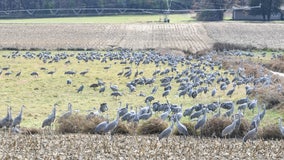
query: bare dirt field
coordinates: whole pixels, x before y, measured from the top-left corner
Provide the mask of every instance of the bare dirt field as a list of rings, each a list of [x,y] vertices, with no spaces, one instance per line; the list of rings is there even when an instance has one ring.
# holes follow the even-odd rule
[[[78,48],[85,49],[89,48],[100,49],[105,49],[111,47],[117,47],[137,49],[159,48],[164,49],[171,49],[195,52],[213,48],[212,47],[215,42],[226,43],[231,43],[243,45],[251,45],[258,48],[264,48],[283,49],[284,45],[284,24],[280,23],[255,23],[233,22],[223,22],[201,23],[176,24],[151,23],[131,24],[35,24],[0,24],[0,40],[1,38],[0,48],[8,48],[29,49],[34,48],[54,50],[55,49],[63,49]]]
[[[283,140],[277,141],[263,141],[259,140],[252,143],[243,144],[239,139],[209,139],[207,138],[201,139],[190,137],[185,140],[180,137],[172,137],[166,140],[158,141],[158,137],[154,136],[127,136],[115,135],[112,141],[109,141],[110,137],[101,135],[71,134],[73,135],[35,135],[31,136],[19,135],[1,135],[3,136],[0,140],[1,144],[0,155],[1,159],[158,159],[239,159],[283,159]]]

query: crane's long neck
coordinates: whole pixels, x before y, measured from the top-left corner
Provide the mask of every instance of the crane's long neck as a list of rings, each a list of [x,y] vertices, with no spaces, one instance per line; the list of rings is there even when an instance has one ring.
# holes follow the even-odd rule
[[[7,113],[10,119],[12,116],[11,111],[11,107],[8,108],[8,113]]]
[[[119,110],[117,113],[116,121],[119,121]]]
[[[52,115],[55,116],[56,116],[56,107],[54,107],[53,110]]]
[[[174,125],[174,122],[173,119],[170,127],[172,129]]]
[[[281,130],[282,126],[282,120],[283,119],[279,118],[279,127]]]
[[[70,103],[68,106],[68,111],[72,112],[72,105]]]
[[[22,105],[19,115],[19,117],[22,117],[23,107]]]

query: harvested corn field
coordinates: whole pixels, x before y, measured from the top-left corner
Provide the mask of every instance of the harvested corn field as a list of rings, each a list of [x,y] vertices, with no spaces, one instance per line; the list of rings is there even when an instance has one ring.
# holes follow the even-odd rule
[[[283,23],[233,23],[226,22],[228,23],[204,23],[203,25],[208,34],[208,36],[214,40],[214,42],[225,43],[235,44],[237,45],[250,46],[248,45],[255,47],[259,49],[264,49],[268,48],[275,49],[283,49],[284,43],[284,27]]]
[[[40,158],[47,159],[284,159],[284,149],[283,140],[277,141],[263,141],[259,140],[252,143],[243,144],[239,139],[232,139],[200,139],[189,137],[185,140],[179,137],[171,137],[158,142],[157,136],[135,136],[115,135],[112,141],[109,140],[110,136],[94,135],[87,135],[74,134],[70,135],[35,135],[31,136],[21,135],[2,135],[0,141],[2,145],[0,151],[0,157],[3,159],[36,159]]]
[[[283,24],[271,23],[264,24],[254,23],[230,22],[226,22],[218,23],[214,22],[210,23],[196,23],[178,24],[144,23],[128,24],[55,24],[38,24],[34,23],[28,24],[0,24],[1,38],[0,48],[5,49],[9,48],[20,49],[46,49],[50,50],[61,49],[104,49],[112,47],[119,47],[133,49],[147,49],[152,48],[159,49],[172,49],[184,51],[189,51],[194,53],[199,51],[211,49],[214,43],[227,43],[253,46],[257,48],[264,48],[283,49],[284,39],[283,35],[284,29]]]

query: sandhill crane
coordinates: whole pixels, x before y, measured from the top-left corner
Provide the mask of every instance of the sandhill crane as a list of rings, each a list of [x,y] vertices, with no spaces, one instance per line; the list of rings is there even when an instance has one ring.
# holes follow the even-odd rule
[[[118,111],[119,115],[119,117],[121,117],[127,113],[128,111],[128,106],[129,106],[127,102],[126,105],[124,108],[121,108],[121,104],[123,103],[119,102],[120,103],[120,107]]]
[[[232,109],[230,109],[226,112],[224,114],[225,117],[229,117],[233,114],[234,110],[234,105],[230,108]]]
[[[95,83],[91,84],[89,87],[94,89],[95,90],[98,86],[99,88],[99,85]]]
[[[10,69],[10,66],[6,66],[8,67],[4,67],[1,69],[6,71]]]
[[[186,116],[190,116],[195,108],[196,107],[190,107],[192,108],[188,108],[184,110],[183,114],[184,118]]]
[[[118,91],[118,87],[119,86],[115,85],[110,84],[110,89],[114,92]]]
[[[103,69],[105,69],[107,71],[111,68],[111,64],[108,66],[103,67]]]
[[[168,138],[171,133],[173,129],[174,123],[173,118],[171,121],[171,125],[160,133],[158,137],[159,137],[159,141],[160,140],[164,138]]]
[[[250,102],[248,101],[250,100],[246,97],[247,98],[244,98],[237,100],[236,104],[241,104],[239,105],[246,103]]]
[[[103,93],[105,90],[105,86],[104,85],[99,89],[99,93]]]
[[[141,114],[139,114],[139,119],[143,120],[147,120],[148,119],[152,116],[152,112],[151,107],[148,107],[148,110],[145,112]]]
[[[229,135],[234,131],[236,127],[237,120],[234,115],[234,119],[233,122],[222,130],[222,137]]]
[[[217,118],[221,116],[221,108],[222,107],[218,106],[218,112],[213,115],[214,118]]]
[[[107,103],[104,103],[100,104],[100,106],[99,111],[102,112],[106,112],[108,109]]]
[[[64,119],[66,119],[71,116],[73,111],[72,110],[72,104],[70,103],[68,103],[68,111],[61,115],[59,119],[59,122],[63,120]]]
[[[203,113],[204,115],[204,109],[200,109],[202,110],[197,111],[192,114],[191,113],[190,119],[199,118]],[[196,106],[195,109],[196,111]]]
[[[14,121],[13,119],[12,127],[17,127],[15,126],[19,125],[19,127],[22,120],[23,108],[26,108],[24,107],[26,106],[22,105],[21,109],[17,117],[15,117]]]
[[[43,127],[47,126],[51,127],[51,125],[54,121],[56,116],[56,110],[57,104],[54,104],[53,110],[52,111],[50,115],[44,120],[42,124],[42,128],[45,128]]]
[[[19,77],[21,75],[21,71],[19,71],[16,75],[16,77]]]
[[[214,97],[215,96],[217,91],[216,88],[214,88],[211,93],[211,96]]]
[[[153,96],[150,96],[146,97],[144,102],[147,103],[148,102],[152,102],[155,98]]]
[[[284,135],[284,127],[282,125],[282,118],[279,117],[279,128],[282,135],[283,137]]]
[[[122,93],[118,91],[115,91],[111,93],[111,97],[112,96],[116,97],[116,100],[118,96],[122,96],[123,94]]]
[[[84,87],[84,85],[82,85],[77,89],[77,93],[79,93],[83,91]]]
[[[263,110],[263,111],[259,114],[260,118],[261,121],[264,117],[266,112],[266,107],[264,103]]]
[[[85,76],[89,71],[89,69],[86,70],[81,72],[80,71],[80,75]]]
[[[117,111],[117,115],[116,119],[111,122],[108,123],[104,130],[104,133],[113,132],[114,130],[114,128],[115,130],[118,125],[120,116],[119,118],[119,110]],[[112,135],[112,133],[110,134]],[[112,140],[112,136],[111,137]]]
[[[12,73],[12,71],[7,71],[5,74],[5,76],[10,76]]]
[[[176,120],[178,132],[184,136],[186,139],[186,136],[190,135],[189,134],[187,128],[181,123],[180,123],[179,119],[175,116],[174,118],[176,119],[175,122]]]
[[[197,124],[195,126],[195,130],[199,129],[200,127],[202,129],[206,122],[206,118],[207,120],[206,115],[207,110],[205,107],[203,110],[203,115],[202,119],[198,120]]]
[[[231,97],[235,90],[235,86],[234,85],[233,89],[229,90],[226,95]]]
[[[11,108],[9,105],[7,108],[7,113],[6,117],[1,120],[0,123],[0,128],[4,127],[4,125],[7,129],[8,128],[12,125],[13,121],[11,112]]]
[[[255,128],[251,129],[253,130],[248,131],[248,132],[243,138],[243,142],[244,144],[247,140],[255,138],[257,134],[257,123],[255,120],[254,123]]]
[[[53,71],[48,71],[47,74],[53,75],[56,71],[56,67]]]
[[[68,79],[67,78],[66,84],[68,85],[72,84],[72,80]]]
[[[160,117],[162,120],[166,120],[168,118],[171,111],[171,110],[168,106],[168,109],[160,115]]]
[[[143,93],[143,91],[139,91],[141,92],[137,95],[141,97],[146,97],[146,95],[147,94]]]
[[[108,114],[107,117],[105,121],[103,121],[96,126],[94,130],[94,133],[103,133],[107,126],[109,122],[108,118]]]
[[[257,99],[255,99],[251,101],[248,105],[248,107],[250,110],[254,110],[254,109],[257,105]]]
[[[29,75],[36,77],[40,76],[39,75],[37,72],[33,72]]]
[[[158,86],[156,86],[152,89],[151,94],[155,94],[157,92],[158,88]]]

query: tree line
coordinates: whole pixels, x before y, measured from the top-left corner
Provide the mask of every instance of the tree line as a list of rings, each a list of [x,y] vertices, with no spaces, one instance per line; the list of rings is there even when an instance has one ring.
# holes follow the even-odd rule
[[[59,9],[90,8],[123,8],[146,9],[162,9],[164,10],[169,8],[173,10],[194,9],[196,10],[201,9],[230,9],[234,6],[260,6],[260,8],[251,10],[250,14],[255,15],[262,15],[264,20],[270,20],[271,14],[280,12],[280,7],[284,2],[284,0],[0,0],[0,11],[18,10],[41,9]],[[211,18],[223,20],[223,14],[221,11],[211,12],[206,12],[205,10],[201,17],[209,17],[209,21]]]
[[[70,8],[132,8],[155,9],[167,9],[170,5],[170,9],[174,9],[178,10],[185,9],[198,9],[208,7],[207,5],[221,5],[227,7],[231,7],[234,5],[247,5],[249,2],[249,0],[209,0],[209,3],[202,0],[0,0],[0,10],[9,10],[32,9],[47,9]]]

